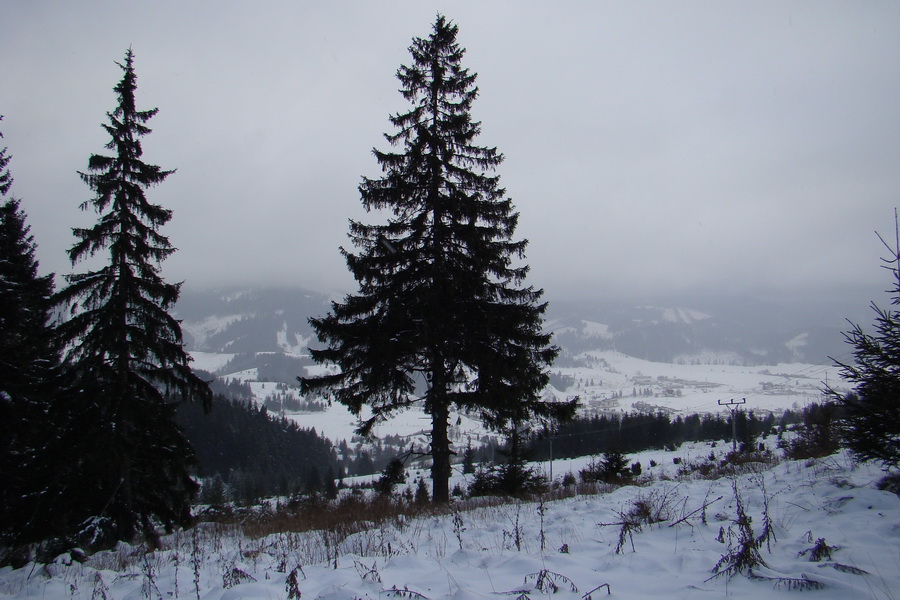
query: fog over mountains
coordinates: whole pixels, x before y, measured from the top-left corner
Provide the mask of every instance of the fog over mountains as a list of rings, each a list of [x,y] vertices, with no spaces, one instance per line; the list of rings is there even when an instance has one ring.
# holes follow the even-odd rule
[[[748,297],[706,296],[691,298],[577,301],[550,301],[545,323],[562,350],[556,364],[562,366],[575,364],[579,353],[591,350],[615,350],[628,355],[657,362],[764,365],[787,362],[830,363],[830,357],[846,357],[849,350],[841,332],[848,328],[847,319],[865,324],[871,317],[869,307],[818,297],[814,302],[795,300],[767,301]],[[182,320],[186,342],[190,351],[227,354],[278,353],[304,355],[308,344],[317,344],[307,318],[327,314],[330,298],[324,293],[298,288],[256,287],[202,290],[185,287],[174,314]]]

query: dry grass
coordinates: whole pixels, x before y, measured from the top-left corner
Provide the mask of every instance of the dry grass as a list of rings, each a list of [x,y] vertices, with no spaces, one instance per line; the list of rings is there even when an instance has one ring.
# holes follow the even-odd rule
[[[258,539],[276,533],[321,531],[332,532],[342,538],[370,528],[391,525],[400,526],[409,519],[422,516],[439,516],[520,502],[556,501],[579,496],[607,494],[625,485],[638,486],[647,485],[653,481],[653,476],[643,476],[622,484],[594,482],[563,486],[555,485],[542,494],[514,499],[500,496],[488,496],[454,500],[448,505],[410,502],[398,497],[386,497],[359,493],[343,495],[339,500],[327,500],[321,497],[313,497],[287,503],[272,509],[237,509],[202,515],[199,520],[238,529],[250,539]],[[769,469],[780,461],[770,452],[730,454],[725,460],[683,464],[675,479],[713,479]]]

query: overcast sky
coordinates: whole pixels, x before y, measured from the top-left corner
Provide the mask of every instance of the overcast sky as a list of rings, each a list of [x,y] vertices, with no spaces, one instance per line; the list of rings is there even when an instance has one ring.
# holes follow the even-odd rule
[[[411,38],[427,36],[438,11],[458,24],[465,65],[478,74],[480,93],[472,115],[484,125],[479,144],[497,147],[507,158],[497,171],[521,215],[517,236],[529,239],[530,282],[554,297],[574,293],[596,297],[710,290],[764,294],[785,289],[813,295],[830,288],[854,289],[862,301],[890,283],[878,262],[884,251],[873,231],[893,235],[893,208],[900,203],[900,3],[895,1],[839,2],[467,2],[135,1],[3,0],[0,11],[0,125],[12,158],[13,194],[21,199],[37,242],[43,272],[71,273],[65,250],[74,242],[70,228],[96,223],[96,214],[77,209],[92,193],[77,177],[92,153],[104,152],[106,112],[115,108],[120,61],[129,45],[135,52],[139,108],[160,108],[144,141],[144,160],[178,172],[149,193],[150,200],[174,210],[174,218],[162,231],[180,251],[162,265],[165,278],[194,285],[274,282],[330,291],[356,290],[337,248],[347,244],[348,218],[383,219],[363,212],[357,189],[361,177],[381,174],[371,148],[387,149],[388,115],[407,109],[394,72],[408,61]]]

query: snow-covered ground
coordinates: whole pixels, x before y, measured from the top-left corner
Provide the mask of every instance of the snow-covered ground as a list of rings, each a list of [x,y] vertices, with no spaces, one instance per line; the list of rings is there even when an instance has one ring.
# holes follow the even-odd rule
[[[840,388],[844,386],[837,368],[831,365],[783,364],[772,366],[738,366],[727,364],[676,364],[652,362],[613,351],[597,351],[579,355],[579,367],[555,367],[550,370],[569,378],[572,384],[564,389],[548,388],[546,392],[562,400],[579,395],[584,412],[621,411],[669,411],[673,414],[712,413],[729,410],[717,404],[719,400],[747,400],[742,407],[748,410],[781,412],[786,409],[797,409],[822,400],[822,390],[825,384]],[[286,412],[284,416],[307,428],[312,428],[335,443],[352,438],[358,420],[339,404],[324,412]],[[413,408],[378,426],[374,434],[381,437],[389,434],[411,436],[430,429],[429,417],[420,409]],[[223,375],[224,377],[248,382],[258,403],[275,393],[299,396],[298,389],[276,389],[276,382],[256,382],[256,369]],[[454,443],[464,445],[469,438],[476,438],[487,433],[478,423],[463,415],[454,415],[451,422],[459,424],[453,434]],[[223,366],[231,355],[194,353],[196,364],[209,370]],[[709,356],[706,361],[727,363],[726,358]],[[324,372],[321,367],[310,367],[311,373]]]
[[[127,545],[91,557],[84,565],[61,557],[51,565],[0,570],[0,598],[119,599],[193,598],[219,600],[292,598],[349,600],[386,598],[471,599],[500,598],[627,598],[635,600],[667,598],[722,598],[762,599],[790,597],[800,588],[820,588],[809,593],[818,599],[894,598],[900,595],[900,498],[872,486],[883,473],[872,464],[856,465],[842,454],[816,461],[790,462],[717,480],[671,479],[677,468],[672,459],[699,460],[712,450],[705,444],[690,444],[673,453],[657,452],[631,456],[647,466],[651,459],[657,463],[652,484],[543,503],[525,502],[372,524],[366,530],[345,536],[337,532],[283,532],[252,540],[235,528],[209,524],[165,537],[162,549],[152,553]],[[764,564],[752,570],[754,575],[715,576],[712,569],[739,546],[737,494],[756,537],[763,534],[765,522],[771,524],[771,535],[758,546]],[[653,524],[644,523],[622,536],[622,520],[639,505],[648,506],[663,519]],[[831,556],[810,560],[816,543]]]
[[[586,366],[551,369],[575,379],[575,384],[564,391],[568,395],[579,395],[588,406],[606,399],[617,398],[612,407],[621,410],[638,410],[647,405],[685,413],[712,412],[722,410],[717,400],[746,399],[745,409],[760,411],[780,411],[804,406],[821,400],[821,392],[825,384],[837,387],[842,385],[838,369],[832,365],[782,364],[771,366],[739,366],[728,364],[725,357],[721,357],[722,364],[715,364],[716,357],[706,357],[707,362],[695,364],[688,358],[681,364],[651,362],[613,351],[598,351],[582,354],[579,358]],[[651,394],[648,398],[641,395],[642,389],[649,389]]]

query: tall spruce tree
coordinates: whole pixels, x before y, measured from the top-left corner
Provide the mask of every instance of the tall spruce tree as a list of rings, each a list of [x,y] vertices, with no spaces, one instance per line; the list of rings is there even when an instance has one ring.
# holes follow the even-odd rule
[[[82,399],[70,411],[66,428],[95,443],[83,442],[83,454],[69,471],[80,475],[91,489],[77,492],[78,510],[64,519],[82,529],[87,525],[102,543],[131,538],[137,531],[153,537],[155,521],[168,528],[187,523],[190,516],[189,502],[198,487],[187,472],[194,453],[174,421],[175,404],[183,399],[198,400],[208,407],[212,397],[208,385],[191,371],[179,322],[168,313],[178,298],[181,284],[166,283],[160,275],[159,264],[175,250],[158,229],[171,219],[171,211],[147,201],[145,190],[164,181],[172,172],[142,161],[141,138],[152,131],[144,124],[157,113],[157,109],[138,111],[135,104],[136,77],[130,48],[121,67],[125,75],[114,89],[119,101],[104,127],[112,138],[106,146],[113,154],[90,156],[87,173],[78,173],[96,195],[81,205],[82,210],[93,208],[101,216],[92,228],[72,228],[77,241],[68,252],[73,265],[105,249],[110,261],[100,269],[66,276],[68,286],[59,293],[59,301],[70,306],[70,317],[58,328],[68,347],[66,357],[84,383]]]
[[[879,460],[885,467],[894,468],[900,467],[900,310],[881,308],[873,302],[871,306],[875,313],[874,333],[867,333],[859,323],[851,323],[851,329],[844,334],[847,343],[853,346],[854,363],[835,361],[844,379],[855,384],[854,391],[845,394],[830,388],[829,394],[838,401],[843,410],[842,434],[849,448],[857,457],[867,460]],[[892,284],[890,290],[892,307],[900,307],[900,226],[895,209],[895,238],[891,244],[879,236],[889,254],[883,265],[891,274]]]
[[[53,275],[40,276],[35,255],[36,247],[19,200],[9,195],[12,179],[8,167],[10,158],[5,147],[0,152],[0,229],[0,482],[0,542],[11,547],[19,537],[22,516],[27,507],[23,499],[33,484],[34,457],[43,445],[39,440],[48,423],[48,405],[53,393],[54,380],[58,376],[59,354],[55,345],[51,322],[53,283]]]
[[[366,406],[372,412],[360,425],[361,434],[419,399],[415,382],[425,379],[424,408],[431,417],[433,500],[448,502],[451,452],[448,428],[451,409],[477,415],[488,425],[504,431],[533,417],[571,414],[574,405],[541,402],[539,393],[549,381],[545,369],[559,352],[542,329],[542,291],[523,285],[529,268],[522,263],[527,240],[512,240],[519,218],[494,172],[504,158],[495,148],[474,145],[481,127],[469,114],[477,95],[476,76],[461,65],[465,50],[456,41],[458,27],[439,14],[428,38],[415,38],[410,48],[412,63],[397,70],[402,95],[412,107],[389,118],[396,131],[384,137],[398,152],[373,151],[384,175],[378,179],[364,178],[359,190],[366,210],[388,210],[392,215],[384,225],[351,221],[350,237],[358,252],[341,250],[359,287],[358,293],[333,304],[329,316],[309,320],[325,348],[310,350],[315,361],[339,366],[339,373],[301,379],[304,390],[329,393],[359,416]]]

